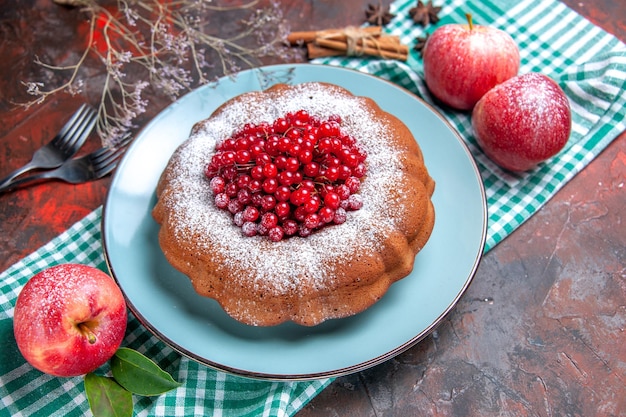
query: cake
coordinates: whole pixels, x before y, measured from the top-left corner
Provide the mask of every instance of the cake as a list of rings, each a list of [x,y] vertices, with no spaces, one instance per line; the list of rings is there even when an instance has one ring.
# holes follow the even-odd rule
[[[355,96],[344,88],[329,83],[310,82],[294,85],[278,84],[263,91],[248,92],[228,100],[208,117],[194,125],[189,137],[173,154],[159,180],[156,191],[157,201],[152,213],[160,227],[158,236],[161,249],[170,264],[189,278],[197,294],[215,299],[230,317],[248,325],[269,326],[291,321],[306,326],[316,325],[326,320],[347,317],[363,311],[377,302],[393,283],[405,277],[412,271],[416,254],[425,246],[434,226],[435,214],[431,198],[435,185],[426,168],[422,153],[411,131],[396,117],[384,111],[371,98]],[[297,183],[287,183],[292,197],[285,203],[291,206],[290,217],[265,215],[267,211],[278,212],[279,195],[271,211],[259,206],[256,220],[242,220],[244,205],[232,202],[239,194],[224,192],[224,182],[239,182],[238,171],[249,173],[258,166],[278,161],[279,150],[263,160],[244,158],[231,164],[238,169],[223,168],[238,155],[240,138],[246,136],[250,139],[282,130],[276,126],[286,120],[310,131],[340,135],[349,149],[343,151],[352,168],[345,174],[331,175],[329,166],[309,179],[304,161],[300,165]],[[305,209],[298,210],[304,203],[293,199],[297,189],[311,188],[307,196],[318,195],[310,205],[317,209],[317,223],[311,223]],[[269,141],[288,136],[286,132],[264,137],[261,143],[269,148]],[[325,199],[332,190],[340,194],[344,190],[339,207],[333,198]],[[313,150],[318,154],[323,147],[320,140]],[[261,204],[261,194],[256,183],[257,203]],[[284,227],[277,225],[276,218],[280,218]]]

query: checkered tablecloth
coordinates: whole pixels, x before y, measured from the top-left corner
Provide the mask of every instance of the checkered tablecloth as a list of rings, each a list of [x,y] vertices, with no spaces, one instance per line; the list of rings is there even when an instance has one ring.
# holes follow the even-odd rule
[[[424,29],[412,23],[407,13],[416,0],[400,0],[393,3],[391,11],[397,15],[386,28],[387,32],[400,36],[404,43],[412,46],[415,38],[444,24],[465,21],[465,13],[472,13],[475,23],[499,27],[510,33],[519,46],[522,60],[521,72],[537,71],[549,75],[559,83],[570,99],[573,112],[573,129],[571,138],[563,152],[534,171],[515,177],[500,170],[483,155],[473,139],[469,114],[440,109],[442,113],[458,130],[476,159],[486,188],[489,220],[486,251],[497,244],[539,209],[570,179],[583,168],[625,128],[626,80],[626,45],[587,21],[561,3],[552,0],[442,1],[441,21]],[[58,378],[44,375],[25,362],[17,349],[13,335],[12,317],[16,298],[22,287],[33,274],[54,264],[73,262],[93,265],[105,270],[100,233],[101,210],[98,209],[43,247],[0,274],[0,416],[89,416],[89,408],[81,378]],[[330,383],[330,379],[302,382],[271,382],[246,379],[216,371],[179,355],[150,333],[131,315],[123,345],[136,349],[148,356],[183,383],[181,387],[158,397],[145,398],[135,397],[135,415],[144,416],[292,416]],[[320,60],[316,63],[353,68],[379,76],[406,88],[432,103],[421,77],[422,63],[418,53],[413,53],[407,63],[358,58],[337,58]],[[99,371],[107,373],[106,365]]]

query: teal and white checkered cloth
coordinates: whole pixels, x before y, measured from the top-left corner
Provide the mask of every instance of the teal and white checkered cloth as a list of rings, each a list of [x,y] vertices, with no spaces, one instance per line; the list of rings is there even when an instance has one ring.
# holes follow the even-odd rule
[[[486,250],[491,248],[507,236],[541,207],[566,183],[626,128],[624,117],[626,101],[626,45],[587,21],[561,3],[553,0],[447,1],[434,4],[443,4],[440,23],[425,28],[412,24],[407,11],[416,4],[416,0],[400,0],[393,3],[391,11],[397,15],[385,29],[390,33],[399,35],[404,43],[412,46],[415,38],[444,24],[465,21],[465,13],[472,13],[475,23],[498,27],[510,33],[519,46],[522,59],[521,72],[535,71],[545,73],[557,81],[569,96],[573,112],[573,131],[568,145],[558,156],[531,172],[515,177],[500,170],[485,157],[475,143],[468,113],[440,110],[458,130],[469,146],[479,166],[487,193],[489,222]],[[68,262],[84,263],[106,270],[102,251],[100,229],[101,210],[98,209],[37,251],[0,274],[0,417],[41,415],[72,416],[90,415],[81,377],[64,379],[44,375],[25,362],[17,349],[13,335],[12,317],[17,294],[32,275],[51,265]],[[292,416],[330,383],[330,379],[301,382],[274,382],[250,380],[210,369],[176,353],[144,328],[131,316],[123,345],[136,349],[148,356],[183,383],[181,387],[158,397],[143,398],[135,397],[135,415],[146,416]],[[422,66],[419,54],[414,52],[407,63],[363,58],[337,58],[318,60],[316,63],[349,67],[380,76],[406,88],[432,103],[421,77]],[[106,365],[100,371],[108,372]]]

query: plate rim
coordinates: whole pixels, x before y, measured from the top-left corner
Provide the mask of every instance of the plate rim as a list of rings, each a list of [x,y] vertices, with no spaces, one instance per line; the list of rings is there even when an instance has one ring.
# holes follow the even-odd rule
[[[310,373],[300,373],[288,374],[251,371],[219,363],[199,355],[180,345],[166,336],[139,311],[123,289],[111,261],[105,224],[111,196],[114,192],[114,185],[119,170],[115,171],[103,205],[101,221],[101,237],[105,264],[111,275],[121,289],[129,309],[139,322],[143,326],[158,339],[183,356],[216,370],[243,377],[261,380],[288,381],[303,381],[342,376],[362,371],[382,363],[406,351],[417,344],[431,334],[454,308],[472,283],[484,254],[488,223],[488,213],[485,187],[476,162],[469,148],[457,130],[435,107],[407,89],[386,79],[351,68],[309,63],[290,63],[259,66],[241,71],[233,77],[256,72],[286,70],[295,72],[300,68],[312,68],[323,71],[343,71],[370,78],[409,95],[418,101],[445,124],[461,146],[469,161],[478,183],[481,202],[481,234],[476,254],[467,278],[447,307],[425,328],[416,335],[393,349],[367,360],[337,369]],[[196,87],[162,109],[136,133],[136,137],[140,137],[167,112],[179,104],[186,96],[194,94],[200,89],[210,87],[234,76],[222,76],[215,82]],[[133,140],[120,162],[121,166],[132,152],[127,152],[137,143]]]

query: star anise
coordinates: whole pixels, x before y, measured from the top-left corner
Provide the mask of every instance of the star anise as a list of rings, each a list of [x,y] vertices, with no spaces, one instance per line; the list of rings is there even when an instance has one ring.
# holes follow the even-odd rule
[[[423,36],[419,37],[416,38],[414,47],[412,48],[416,51],[420,53],[420,55],[423,55],[423,50],[425,46],[429,36],[429,33],[427,33]]]
[[[374,25],[381,26],[387,25],[395,16],[395,15],[389,12],[389,6],[383,6],[379,1],[378,5],[370,4],[365,12],[367,22]]]
[[[440,6],[433,6],[432,0],[425,4],[420,0],[418,0],[417,5],[409,10],[409,14],[415,23],[420,24],[425,27],[431,23],[436,24],[439,20],[438,14],[442,7]]]

